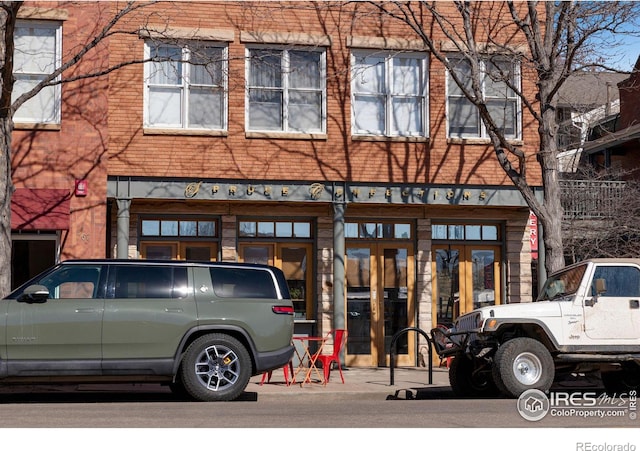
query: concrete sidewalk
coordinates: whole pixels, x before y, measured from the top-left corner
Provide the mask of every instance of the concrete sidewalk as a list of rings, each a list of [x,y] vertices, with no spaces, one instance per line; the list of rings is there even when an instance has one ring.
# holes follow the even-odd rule
[[[283,370],[273,370],[271,382],[260,385],[261,375],[252,377],[241,398],[246,399],[258,399],[268,397],[279,397],[296,395],[331,396],[347,397],[352,396],[388,399],[411,399],[423,396],[452,396],[448,378],[448,370],[444,368],[433,368],[433,384],[429,384],[428,368],[394,368],[394,385],[390,385],[390,368],[386,367],[371,368],[352,368],[342,369],[346,383],[342,384],[338,370],[332,370],[330,381],[324,386],[315,373],[311,383],[285,385]],[[153,399],[163,399],[167,396],[172,396],[168,387],[150,383],[133,384],[129,383],[118,384],[114,383],[92,384],[80,384],[55,385],[39,384],[0,386],[0,397],[4,397],[4,402],[22,402],[34,399],[41,401],[52,396],[57,399],[61,396],[81,396],[85,399],[113,399],[117,395],[126,401],[138,397]]]
[[[300,384],[301,375],[297,376],[298,382],[287,386],[284,379],[283,370],[276,370],[272,372],[271,382],[260,385],[261,375],[252,377],[245,391],[255,392],[260,396],[282,396],[306,394],[375,394],[408,397],[407,392],[413,393],[429,388],[450,389],[447,368],[433,368],[433,384],[429,384],[428,368],[417,367],[405,368],[395,368],[393,373],[394,385],[390,385],[390,368],[385,367],[377,368],[353,368],[343,369],[345,383],[342,384],[338,369],[332,370],[329,382],[324,386],[315,373],[311,383]]]

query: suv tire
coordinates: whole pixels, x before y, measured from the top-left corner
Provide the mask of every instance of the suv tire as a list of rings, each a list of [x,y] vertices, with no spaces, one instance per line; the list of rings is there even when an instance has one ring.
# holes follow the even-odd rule
[[[251,375],[251,360],[245,347],[236,339],[225,334],[217,334],[204,335],[197,339],[188,347],[181,365],[181,372],[180,377],[185,390],[193,398],[200,401],[228,401],[237,398],[245,390]]]
[[[497,388],[491,376],[491,372],[476,369],[473,361],[463,354],[458,354],[452,360],[449,370],[449,381],[455,395],[462,397],[478,398],[483,397],[491,397],[498,393]]]
[[[546,392],[552,385],[555,373],[555,368],[552,356],[543,344],[534,339],[526,337],[518,337],[503,343],[496,352],[494,359],[493,376],[497,386],[505,395],[516,398],[529,389],[536,389]]]

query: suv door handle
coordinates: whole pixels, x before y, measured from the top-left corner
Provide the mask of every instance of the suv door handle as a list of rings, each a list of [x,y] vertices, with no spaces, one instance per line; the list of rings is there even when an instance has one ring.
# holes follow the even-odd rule
[[[640,301],[638,300],[630,300],[630,308],[633,309],[639,309],[640,307]]]
[[[94,313],[98,311],[97,309],[93,308],[76,308],[75,311],[77,313]]]

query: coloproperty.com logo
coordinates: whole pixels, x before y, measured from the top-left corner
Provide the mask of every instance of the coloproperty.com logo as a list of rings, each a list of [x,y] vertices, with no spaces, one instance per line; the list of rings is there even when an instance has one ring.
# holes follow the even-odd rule
[[[529,421],[539,421],[547,416],[554,417],[593,417],[597,418],[614,417],[627,418],[634,421],[637,417],[637,393],[635,389],[628,392],[611,396],[605,393],[585,392],[552,392],[548,394],[536,389],[529,389],[521,394],[517,402],[517,410],[523,418]]]

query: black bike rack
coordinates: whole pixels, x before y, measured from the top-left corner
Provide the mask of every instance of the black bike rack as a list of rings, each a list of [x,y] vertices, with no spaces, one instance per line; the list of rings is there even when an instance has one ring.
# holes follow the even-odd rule
[[[433,341],[426,331],[416,327],[408,327],[396,332],[392,338],[390,345],[390,385],[393,386],[394,382],[395,353],[396,343],[400,336],[411,331],[419,332],[428,342],[428,382],[431,386],[433,383],[433,361],[432,357],[433,351],[432,349],[433,345]]]

